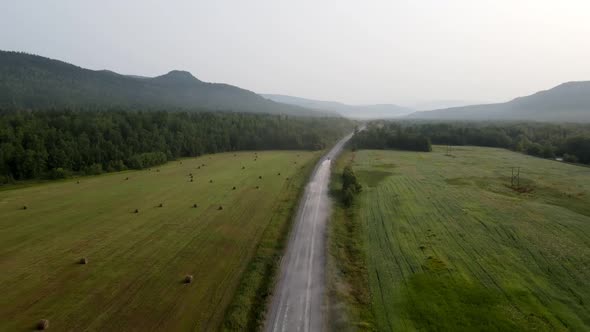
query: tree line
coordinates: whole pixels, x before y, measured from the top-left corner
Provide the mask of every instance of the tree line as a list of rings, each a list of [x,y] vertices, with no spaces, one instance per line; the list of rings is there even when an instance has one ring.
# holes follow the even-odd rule
[[[420,122],[400,121],[398,122],[379,122],[371,123],[366,131],[359,133],[353,142],[357,142],[357,148],[372,148],[383,149],[388,148],[407,149],[408,144],[403,143],[404,147],[395,147],[405,141],[397,139],[397,137],[413,137],[417,140],[427,140],[433,144],[456,145],[468,145],[504,148],[543,158],[551,158],[562,157],[564,161],[590,164],[590,124],[557,124],[528,122],[524,123],[496,122]]]
[[[431,143],[427,136],[407,130],[403,127],[399,126],[396,123],[382,122],[368,125],[366,130],[356,132],[351,141],[351,146],[356,149],[393,149],[415,151],[423,151],[427,152],[431,151]]]
[[[72,174],[93,174],[130,169],[141,169],[179,158],[226,151],[282,149],[301,149],[312,150],[323,149],[353,128],[352,122],[342,118],[312,118],[277,115],[218,112],[180,112],[123,110],[87,111],[72,110],[0,111],[0,183],[29,179],[65,177]]]

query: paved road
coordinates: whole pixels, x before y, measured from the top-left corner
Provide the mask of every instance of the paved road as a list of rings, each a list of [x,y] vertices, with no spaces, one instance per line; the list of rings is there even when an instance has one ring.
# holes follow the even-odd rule
[[[352,134],[339,141],[318,163],[307,186],[303,195],[290,237],[286,253],[282,261],[280,270],[280,277],[276,287],[265,326],[265,331],[321,331],[323,326],[323,305],[325,282],[325,251],[326,227],[329,210],[328,184],[330,179],[330,163],[341,151],[344,144],[351,138]]]

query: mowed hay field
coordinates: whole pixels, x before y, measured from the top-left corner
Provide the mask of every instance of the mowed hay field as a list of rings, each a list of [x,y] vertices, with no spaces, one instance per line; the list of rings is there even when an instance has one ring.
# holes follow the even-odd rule
[[[0,191],[0,331],[23,331],[33,329],[40,319],[49,319],[51,331],[199,331],[219,328],[242,275],[261,240],[263,232],[270,227],[284,228],[291,216],[290,211],[307,176],[319,154],[314,152],[288,151],[226,153],[172,162],[146,170],[114,173]],[[186,275],[194,276],[191,284],[182,283]],[[82,257],[88,258],[88,265],[78,264]]]
[[[372,309],[375,318],[374,327],[381,331],[410,331],[417,330],[440,331],[590,331],[590,168],[566,164],[532,157],[500,149],[473,147],[454,147],[451,156],[446,156],[446,147],[435,147],[431,153],[365,150],[347,154],[343,158],[354,158],[353,168],[363,185],[363,192],[356,198],[355,217],[362,226]],[[512,166],[521,167],[520,181],[522,188],[519,193],[509,187]]]

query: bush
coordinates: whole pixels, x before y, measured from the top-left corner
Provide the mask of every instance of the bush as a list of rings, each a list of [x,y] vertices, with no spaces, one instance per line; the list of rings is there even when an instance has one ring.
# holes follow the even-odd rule
[[[55,168],[50,171],[49,176],[50,179],[62,179],[66,178],[68,174],[67,173],[63,168]]]
[[[103,173],[103,169],[101,164],[97,163],[95,163],[89,166],[84,169],[84,173],[87,175],[98,175]]]

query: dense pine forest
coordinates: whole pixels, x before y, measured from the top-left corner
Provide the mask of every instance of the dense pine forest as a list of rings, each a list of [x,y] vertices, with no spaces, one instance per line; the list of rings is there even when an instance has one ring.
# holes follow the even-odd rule
[[[430,151],[430,144],[459,145],[468,145],[505,148],[539,157],[548,158],[562,157],[565,161],[579,163],[590,164],[590,124],[567,124],[488,122],[438,122],[434,123],[418,122],[380,122],[370,123],[366,130],[356,135],[353,141],[353,147],[358,148]]]
[[[41,111],[0,111],[0,183],[6,183],[16,180],[66,177],[72,174],[96,174],[133,168],[140,169],[178,158],[196,156],[203,154],[238,150],[305,149],[311,150],[322,149],[335,141],[353,128],[352,122],[342,118],[311,118],[274,115],[219,112],[182,112],[116,110],[94,111],[45,110]]]

